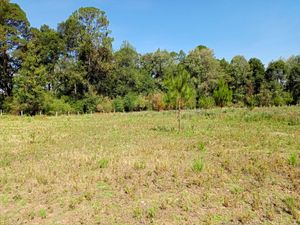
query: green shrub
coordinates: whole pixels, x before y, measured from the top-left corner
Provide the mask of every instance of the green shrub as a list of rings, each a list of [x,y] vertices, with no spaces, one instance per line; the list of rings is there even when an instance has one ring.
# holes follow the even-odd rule
[[[113,108],[115,112],[124,112],[124,103],[122,98],[120,97],[118,97],[114,99],[113,102]]]
[[[229,90],[228,86],[229,85],[224,82],[226,81],[220,80],[218,84],[218,86],[216,90],[215,90],[213,94],[216,104],[217,105],[221,107],[223,107],[227,105],[228,103],[232,101],[233,94],[231,90]]]
[[[99,112],[103,112],[108,113],[113,111],[113,105],[112,100],[106,97],[104,97],[96,107],[96,111]]]
[[[138,98],[135,94],[131,93],[130,93],[126,95],[123,100],[124,102],[124,110],[127,112],[131,112],[137,110],[138,102]]]
[[[82,109],[84,113],[91,112],[95,112],[96,110],[97,105],[100,103],[101,99],[97,95],[93,94],[86,94],[84,99],[82,101],[82,105],[83,109]]]
[[[252,95],[248,96],[246,98],[246,106],[250,108],[251,109],[253,109],[257,104],[257,100],[256,96]]]
[[[67,103],[65,99],[61,98],[62,99],[54,98],[54,97],[50,95],[46,95],[45,101],[43,106],[43,110],[45,114],[51,115],[55,115],[56,113],[56,112],[64,114],[69,112],[71,113],[75,111],[73,107],[68,103]]]
[[[137,108],[135,108],[139,111],[143,111],[149,109],[149,104],[150,106],[148,99],[144,96],[138,96],[137,101]]]
[[[207,97],[203,96],[205,97],[201,97],[198,102],[199,107],[205,109],[209,109],[214,107],[215,106],[215,102],[214,98],[209,96]]]

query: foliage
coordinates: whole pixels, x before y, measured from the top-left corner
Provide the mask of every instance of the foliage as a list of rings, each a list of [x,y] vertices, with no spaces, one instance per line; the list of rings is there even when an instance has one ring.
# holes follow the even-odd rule
[[[197,46],[187,54],[183,51],[171,52],[161,49],[143,54],[138,53],[132,44],[125,41],[117,51],[113,51],[112,46],[113,39],[110,35],[109,20],[105,12],[93,7],[83,7],[75,11],[64,21],[59,24],[57,29],[53,29],[46,25],[42,25],[39,29],[31,27],[25,13],[18,5],[7,0],[1,0],[0,15],[0,108],[18,114],[23,113],[33,115],[41,112],[53,115],[53,111],[88,112],[95,111],[99,112],[157,110],[157,111],[190,108],[212,108],[215,104],[222,107],[229,103],[238,106],[279,106],[300,103],[300,56],[293,56],[286,60],[282,59],[270,62],[266,69],[260,59],[252,58],[248,61],[242,55],[234,56],[229,64],[224,58],[220,60],[216,58],[212,49],[202,45]],[[189,74],[188,85],[179,87],[184,82],[186,74]],[[224,80],[225,86],[220,85],[220,80]]]
[[[57,113],[62,114],[71,113],[75,113],[76,111],[77,110],[70,105],[64,98],[58,99],[59,98],[55,98],[51,95],[47,94],[46,96],[45,94],[45,99],[44,103],[42,107],[42,111],[46,114],[50,115],[54,115]]]
[[[113,111],[113,104],[112,100],[107,97],[103,97],[105,98],[101,98],[100,102],[97,104],[96,109],[97,112],[102,112],[109,113]]]
[[[115,112],[124,112],[124,102],[122,98],[120,97],[118,97],[114,99],[113,102],[113,108]]]
[[[202,96],[199,100],[198,105],[200,108],[207,109],[213,108],[215,105],[215,100],[214,98],[210,96],[206,97],[207,96]]]
[[[178,112],[178,124],[179,132],[181,129],[181,111],[183,107],[187,106],[187,103],[191,102],[192,99],[195,98],[195,92],[192,85],[191,86],[190,74],[183,67],[179,66],[178,66],[177,70],[176,70],[174,75],[173,73],[167,82],[168,91],[167,94],[168,95],[168,99],[176,105],[176,108]]]
[[[126,112],[136,111],[138,108],[138,96],[134,95],[136,94],[130,93],[126,95],[123,100],[124,104],[124,108]]]
[[[150,98],[151,98],[152,108],[153,110],[158,111],[164,110],[165,108],[164,95],[161,93],[157,93],[153,94]]]
[[[7,0],[1,0],[0,9],[0,74],[0,95],[8,96],[8,97],[12,96],[13,88],[13,78],[14,76],[22,66],[22,53],[25,49],[26,44],[29,38],[29,23],[25,13],[18,5]]]
[[[227,104],[232,101],[232,92],[233,91],[229,90],[228,85],[223,81],[225,80],[220,80],[217,88],[214,92],[214,98],[217,106],[223,107]]]

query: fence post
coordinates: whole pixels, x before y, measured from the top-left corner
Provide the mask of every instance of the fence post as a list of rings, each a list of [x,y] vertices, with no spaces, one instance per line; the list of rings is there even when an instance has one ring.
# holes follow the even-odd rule
[[[21,111],[21,116],[23,116],[23,111]]]

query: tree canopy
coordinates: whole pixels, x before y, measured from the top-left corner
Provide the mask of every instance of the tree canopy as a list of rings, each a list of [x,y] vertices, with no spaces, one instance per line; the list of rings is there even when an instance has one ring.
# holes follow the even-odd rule
[[[112,47],[113,40],[109,26],[109,20],[103,10],[92,7],[81,8],[72,13],[66,20],[58,24],[57,29],[53,29],[46,25],[37,28],[31,27],[25,13],[18,5],[7,0],[0,0],[0,109],[13,113],[23,112],[32,115],[39,113],[51,114],[55,111],[66,112],[80,112],[97,111],[101,112],[142,110],[153,109],[176,109],[232,105],[243,106],[262,106],[296,104],[300,103],[300,56],[292,56],[288,59],[279,59],[264,65],[260,59],[254,57],[248,60],[242,55],[234,56],[230,61],[216,58],[213,50],[203,45],[199,45],[189,52],[171,52],[163,49],[141,54],[126,40],[119,49],[114,51]]]

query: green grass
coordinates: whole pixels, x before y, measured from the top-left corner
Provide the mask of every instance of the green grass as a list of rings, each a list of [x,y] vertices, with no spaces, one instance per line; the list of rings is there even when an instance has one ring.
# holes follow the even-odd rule
[[[183,132],[177,132],[176,112],[153,112],[104,114],[52,117],[26,117],[0,116],[0,224],[10,225],[21,224],[93,224],[299,224],[300,198],[300,167],[299,163],[300,151],[300,107],[272,107],[249,110],[230,108],[183,112]]]

